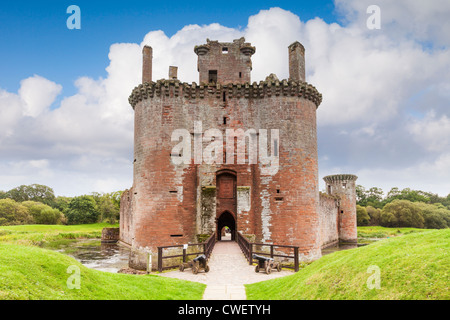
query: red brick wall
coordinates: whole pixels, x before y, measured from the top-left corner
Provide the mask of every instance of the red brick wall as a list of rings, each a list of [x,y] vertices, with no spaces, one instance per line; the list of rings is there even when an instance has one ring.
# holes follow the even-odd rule
[[[147,98],[135,103],[135,161],[133,186],[135,206],[133,211],[134,235],[133,246],[154,248],[161,245],[180,244],[195,240],[195,235],[199,233],[198,224],[200,191],[202,186],[215,186],[216,172],[223,169],[235,170],[237,179],[237,187],[249,187],[250,207],[243,215],[236,217],[238,230],[256,235],[258,241],[300,246],[300,252],[305,258],[320,257],[320,242],[318,212],[317,139],[316,132],[316,103],[304,97],[307,93],[293,83],[278,92],[274,83],[272,93],[264,83],[259,89],[247,90],[234,85],[227,88],[213,86],[202,90],[185,87],[176,80],[165,85],[162,81],[147,88]],[[279,129],[280,169],[276,174],[263,176],[261,172],[261,164],[184,165],[176,166],[170,160],[171,149],[177,144],[171,141],[171,134],[176,129],[188,129],[192,134],[195,120],[202,120],[203,132],[209,128],[228,129]],[[222,98],[224,90],[227,95],[225,103]],[[222,122],[225,116],[228,120],[226,125]],[[175,238],[170,235],[183,235]]]

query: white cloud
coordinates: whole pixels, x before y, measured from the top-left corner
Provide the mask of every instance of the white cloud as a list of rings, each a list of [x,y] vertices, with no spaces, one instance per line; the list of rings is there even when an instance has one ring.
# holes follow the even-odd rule
[[[34,76],[21,81],[21,86],[18,92],[20,97],[24,101],[23,112],[25,116],[37,117],[42,113],[48,110],[51,105],[62,90],[62,86],[55,83],[37,75]]]
[[[345,14],[348,25],[328,24],[319,18],[303,22],[294,13],[278,8],[264,10],[250,17],[246,28],[228,28],[215,23],[208,25],[187,25],[169,38],[162,30],[149,32],[140,43],[117,43],[112,45],[108,56],[110,61],[105,78],[80,77],[75,83],[77,94],[63,98],[59,106],[49,109],[62,89],[60,85],[37,75],[23,80],[17,94],[0,89],[0,166],[2,172],[0,189],[7,189],[19,184],[41,183],[36,179],[44,179],[57,193],[71,195],[78,193],[130,187],[132,178],[133,112],[127,101],[133,88],[141,82],[142,47],[147,44],[153,47],[153,80],[167,78],[169,66],[179,66],[178,77],[183,82],[198,82],[197,57],[193,50],[195,45],[206,43],[206,38],[228,42],[243,36],[257,48],[253,60],[252,81],[264,80],[267,75],[274,73],[281,79],[288,77],[288,45],[297,40],[305,46],[307,78],[323,95],[323,102],[318,111],[319,132],[326,132],[325,140],[336,141],[338,136],[341,147],[331,147],[320,154],[325,166],[320,171],[329,174],[340,170],[361,175],[361,181],[381,182],[383,175],[411,185],[422,182],[433,190],[448,188],[441,173],[426,169],[447,170],[448,166],[450,112],[448,108],[450,79],[450,55],[448,47],[423,46],[422,40],[441,46],[447,44],[449,32],[437,32],[434,27],[440,24],[445,31],[449,22],[442,18],[448,7],[444,2],[440,12],[437,5],[408,4],[406,13],[392,1],[380,1],[383,22],[381,30],[371,31],[366,28],[366,3],[352,0],[346,1],[336,0],[338,9]],[[414,155],[414,160],[402,169],[390,170],[392,163],[383,160],[383,155],[392,162],[393,155],[402,157],[406,148],[408,156]],[[424,118],[411,119],[405,116],[415,112],[426,114]],[[378,155],[379,163],[370,163],[374,153]],[[409,16],[414,27],[406,33]],[[21,164],[24,175],[19,168],[12,163]],[[432,25],[420,29],[427,21]],[[423,157],[424,153],[430,151],[434,154]],[[364,152],[355,150],[356,146],[363,148]],[[420,148],[419,152],[409,152],[414,148]],[[354,167],[342,165],[346,161]],[[335,135],[345,131],[345,135]]]
[[[412,135],[414,140],[418,142],[422,147],[431,152],[444,152],[450,150],[450,118],[444,115],[438,118],[433,110],[426,115],[424,119],[417,119],[410,123],[408,127],[409,131]]]

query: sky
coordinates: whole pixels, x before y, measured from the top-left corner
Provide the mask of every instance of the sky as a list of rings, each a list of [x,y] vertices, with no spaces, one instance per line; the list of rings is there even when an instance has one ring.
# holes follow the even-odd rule
[[[330,174],[349,173],[359,176],[357,182],[367,189],[374,186],[382,188],[386,193],[393,187],[421,190],[445,196],[450,193],[450,11],[450,2],[446,0],[423,0],[247,1],[218,1],[214,2],[178,1],[56,1],[1,1],[0,7],[0,190],[6,191],[19,185],[36,183],[51,186],[57,195],[72,196],[97,192],[110,192],[131,188],[133,171],[133,110],[127,101],[132,89],[141,82],[142,46],[151,45],[153,49],[153,79],[167,78],[168,66],[178,65],[178,78],[184,82],[198,81],[194,45],[206,43],[206,38],[225,42],[244,37],[256,47],[253,63],[252,81],[264,80],[267,75],[274,72],[281,80],[288,77],[288,45],[299,40],[306,48],[306,81],[316,87],[323,95],[323,101],[317,112],[320,189],[324,187],[322,177]],[[66,11],[71,4],[80,7],[81,29],[69,29],[66,23],[71,14]],[[373,4],[377,4],[378,12],[367,10]]]

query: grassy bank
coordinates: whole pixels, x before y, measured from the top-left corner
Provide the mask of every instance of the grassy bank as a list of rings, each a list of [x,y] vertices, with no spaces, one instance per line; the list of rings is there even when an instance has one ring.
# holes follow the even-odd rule
[[[294,275],[282,278],[246,285],[248,299],[286,300],[293,299],[420,299],[450,299],[450,281],[449,277],[450,263],[450,229],[416,232],[402,236],[386,239],[370,245],[350,250],[336,252],[323,257],[304,268]],[[374,285],[375,273],[369,269],[370,265],[378,267],[380,272],[380,288],[369,289],[368,285]]]
[[[170,300],[201,299],[205,288],[203,284],[149,275],[140,276],[108,273],[94,270],[85,267],[71,257],[53,251],[30,246],[24,246],[1,243],[0,248],[0,300],[18,299],[23,300],[117,300],[137,300],[141,299],[152,300]],[[80,269],[80,289],[68,289],[67,280],[75,273],[67,273],[68,268],[73,265]]]
[[[106,227],[118,227],[118,225],[112,225],[105,223],[99,223],[97,224],[75,225],[30,225],[8,226],[4,226],[0,227],[0,243],[9,243],[25,245],[31,245],[42,246],[54,242],[71,239],[84,239],[101,238],[102,229]]]
[[[430,229],[408,228],[390,228],[378,226],[366,226],[357,228],[358,234],[358,239],[371,238],[384,238],[400,236],[413,233],[422,232]]]

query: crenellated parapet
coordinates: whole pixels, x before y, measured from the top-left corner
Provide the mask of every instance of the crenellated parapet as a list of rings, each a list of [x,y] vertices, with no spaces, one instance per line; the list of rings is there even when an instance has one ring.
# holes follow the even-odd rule
[[[305,82],[290,80],[273,80],[269,78],[264,81],[249,83],[214,84],[183,83],[178,80],[174,79],[167,80],[163,79],[156,82],[148,82],[141,84],[135,88],[129,98],[129,102],[134,109],[137,103],[145,99],[150,99],[155,97],[168,96],[183,97],[187,99],[203,99],[209,97],[214,97],[222,100],[224,96],[229,99],[235,98],[258,99],[275,96],[297,96],[311,101],[318,107],[322,101],[322,96],[315,87]]]

